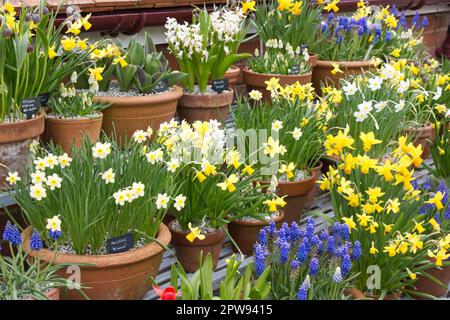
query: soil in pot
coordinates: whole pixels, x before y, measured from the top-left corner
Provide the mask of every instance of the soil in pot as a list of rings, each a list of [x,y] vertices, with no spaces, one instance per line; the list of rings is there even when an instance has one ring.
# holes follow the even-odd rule
[[[200,254],[202,254],[202,259],[205,259],[208,253],[211,253],[213,262],[213,269],[216,269],[220,256],[221,248],[226,235],[224,231],[220,229],[214,231],[201,233],[205,235],[205,239],[201,240],[196,238],[193,242],[191,242],[185,238],[190,232],[179,231],[178,222],[174,219],[169,225],[169,229],[172,235],[172,242],[171,242],[175,249],[177,258],[186,272],[191,273],[197,271],[199,267]]]
[[[43,111],[34,118],[26,120],[22,120],[11,122],[0,123],[0,191],[9,189],[10,187],[7,181],[5,180],[8,175],[8,172],[18,172],[22,179],[24,178],[26,169],[31,163],[31,152],[29,146],[35,140],[44,132],[44,125],[45,121]]]
[[[314,203],[315,196],[317,195],[320,190],[319,186],[315,183],[319,180],[322,174],[323,162],[319,161],[318,165],[312,169],[312,171],[315,177],[313,189],[308,193],[305,208],[307,208],[311,207]]]
[[[370,61],[324,61],[318,60],[315,67],[313,69],[312,82],[317,94],[321,94],[321,84],[326,85],[331,85],[337,88],[340,88],[340,79],[349,77],[349,76],[361,74],[368,71],[373,67],[373,63]],[[339,72],[334,75],[331,72],[334,68],[333,64],[339,63],[339,67],[343,72],[341,73]]]
[[[109,107],[102,111],[103,115],[103,121],[102,128],[106,134],[111,135],[115,134],[119,142],[123,144],[126,139],[130,139],[135,131],[140,129],[145,131],[149,126],[156,132],[159,128],[161,123],[171,120],[174,116],[176,111],[177,103],[183,92],[182,88],[178,86],[174,86],[171,90],[159,93],[144,95],[125,95],[119,92],[116,96],[104,94],[95,98],[96,101],[112,104]]]
[[[412,138],[413,143],[415,147],[421,145],[423,150],[422,157],[424,159],[429,159],[431,154],[430,152],[431,144],[434,139],[434,129],[430,122],[429,124],[422,126],[418,128],[408,128],[404,130],[404,133]]]
[[[207,92],[203,94],[195,92],[191,93],[184,93],[179,101],[177,110],[179,118],[186,121],[191,124],[198,120],[203,121],[217,120],[224,123],[228,117],[230,105],[233,103],[233,90],[227,90],[220,93],[216,93],[209,88]]]
[[[433,277],[439,280],[444,286],[437,283],[424,276],[418,276],[417,280],[414,285],[416,289],[415,291],[433,296],[437,298],[444,297],[448,290],[448,286],[450,282],[450,266],[444,266],[440,268],[435,267],[428,270],[424,271]],[[414,296],[415,299],[421,299],[421,296]]]
[[[228,226],[228,230],[230,235],[237,245],[243,254],[248,255],[253,255],[253,247],[255,242],[257,241],[260,230],[269,225],[272,219],[262,221],[250,218],[249,219],[233,220]],[[280,211],[277,215],[272,218],[278,229],[281,225],[282,221],[284,217],[284,212],[280,210]],[[237,248],[233,245],[233,251],[238,252]]]
[[[286,222],[289,224],[295,221],[295,222],[299,223],[299,222],[304,210],[309,192],[313,189],[316,178],[315,174],[311,170],[311,173],[309,177],[305,179],[286,182],[280,181],[278,183],[277,194],[281,197],[285,197],[286,204],[283,209],[285,215],[282,222]],[[270,181],[260,181],[259,183],[262,185],[270,185]]]
[[[90,139],[95,144],[99,138],[102,124],[103,114],[99,113],[91,117],[66,119],[64,118],[58,118],[49,114],[46,119],[45,129],[50,139],[56,144],[62,147],[65,152],[70,153],[72,144],[79,148],[82,144],[83,138],[85,136]]]
[[[100,255],[81,255],[58,253],[45,249],[30,252],[30,257],[35,258],[39,257],[42,261],[60,264],[79,265],[79,273],[81,285],[86,287],[83,291],[91,300],[131,300],[142,299],[151,287],[151,278],[157,275],[162,259],[164,249],[160,245],[155,242],[151,242],[142,247],[133,249],[129,251],[121,253]],[[157,237],[158,242],[166,246],[169,244],[171,236],[167,227],[161,223]],[[77,289],[61,289],[61,299],[75,300],[84,298]],[[64,268],[57,272],[59,276],[66,278],[74,279],[74,270]],[[32,230],[29,228],[24,231],[23,237],[25,241],[24,251],[28,250],[29,246],[29,240]]]
[[[257,73],[252,71],[248,69],[244,69],[244,80],[247,87],[247,92],[251,92],[252,90],[256,90],[262,92],[263,100],[270,103],[271,101],[271,91],[266,90],[267,86],[264,81],[268,81],[272,78],[279,78],[279,84],[283,86],[291,85],[297,82],[303,84],[310,83],[312,78],[312,73],[310,72],[306,74],[300,75],[287,75],[265,74]]]

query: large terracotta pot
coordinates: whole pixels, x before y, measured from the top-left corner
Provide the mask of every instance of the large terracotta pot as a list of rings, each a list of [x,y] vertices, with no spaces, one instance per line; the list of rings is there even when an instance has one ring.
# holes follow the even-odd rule
[[[34,118],[27,120],[19,121],[8,123],[0,123],[0,191],[8,189],[10,184],[5,180],[9,172],[18,172],[21,177],[24,178],[26,171],[26,167],[31,164],[31,152],[29,147],[32,141],[38,138],[44,131],[45,120],[43,111]]]
[[[368,300],[366,299],[375,300],[379,300],[379,296],[377,296],[366,294],[360,291],[359,289],[355,288],[349,288],[345,289],[345,295],[349,295],[353,298],[351,299],[360,300]],[[402,296],[402,291],[397,291],[396,293],[390,294],[385,296],[383,300],[400,300]]]
[[[444,296],[448,290],[448,286],[450,282],[450,266],[444,266],[440,268],[434,267],[428,270],[424,271],[433,277],[439,280],[444,286],[439,285],[439,284],[434,282],[426,277],[419,275],[414,285],[417,292],[423,293],[434,296],[434,297],[439,298]],[[415,298],[420,298],[419,296],[415,296]]]
[[[312,78],[312,74],[311,72],[301,75],[287,75],[265,74],[257,73],[252,71],[248,69],[244,69],[244,80],[247,87],[247,92],[251,92],[252,90],[256,90],[262,92],[263,100],[267,102],[271,102],[271,92],[265,89],[268,86],[264,83],[272,78],[279,78],[279,84],[283,86],[287,85],[291,85],[297,82],[303,84],[310,83]]]
[[[98,112],[98,116],[89,118],[79,119],[63,119],[48,117],[46,117],[46,123],[45,128],[50,139],[56,144],[61,146],[65,152],[70,153],[71,145],[75,145],[76,147],[80,147],[83,141],[83,137],[87,136],[94,144],[99,138],[102,124],[103,114]]]
[[[319,190],[319,186],[315,183],[320,179],[322,173],[323,163],[320,161],[319,161],[317,166],[311,169],[315,177],[314,184],[314,186],[310,192],[308,193],[305,207],[307,208],[313,205],[314,199]]]
[[[268,226],[271,221],[253,221],[233,220],[228,226],[229,233],[232,238],[236,243],[239,248],[243,254],[248,255],[253,255],[253,247],[258,238],[259,233],[264,227]],[[272,220],[276,223],[277,228],[281,226],[282,221],[284,217],[284,212],[280,209],[280,214]],[[237,248],[233,245],[233,251],[238,252]]]
[[[332,85],[337,88],[340,88],[340,79],[350,77],[348,76],[354,75],[361,74],[368,71],[373,67],[373,63],[370,61],[324,61],[318,60],[316,65],[313,69],[312,80],[313,85],[316,91],[319,95],[321,92],[321,83],[325,84]],[[334,75],[330,72],[334,69],[333,64],[338,63],[340,68],[344,73],[338,73]]]
[[[102,128],[106,134],[111,135],[115,133],[119,143],[124,143],[125,139],[130,139],[135,131],[139,129],[145,130],[150,126],[154,131],[158,130],[161,123],[168,121],[174,117],[176,110],[177,103],[183,92],[182,88],[175,85],[171,91],[155,94],[140,96],[98,96],[94,99],[99,102],[112,104],[109,107],[102,111],[103,115],[103,123]]]
[[[169,229],[172,235],[172,244],[174,247],[176,252],[176,256],[186,272],[194,272],[198,270],[199,266],[200,255],[202,252],[202,259],[205,259],[208,253],[212,254],[213,268],[214,270],[217,266],[220,255],[222,244],[225,239],[225,233],[222,229],[209,233],[205,234],[205,239],[201,240],[196,238],[192,243],[185,238],[189,232],[183,232],[177,231],[172,228],[172,224],[176,221],[174,219],[169,225]]]
[[[80,264],[80,281],[82,286],[87,287],[83,291],[91,300],[129,300],[142,299],[146,293],[151,287],[151,278],[157,275],[162,259],[164,249],[157,242],[152,242],[143,247],[121,253],[102,255],[79,255],[56,253],[47,249],[43,249],[39,251],[30,251],[30,256],[34,258],[38,258],[45,262],[59,264]],[[161,223],[157,237],[158,242],[166,246],[169,244],[171,237],[168,228]],[[77,289],[66,289],[61,291],[61,298],[71,300],[84,299]],[[23,250],[27,251],[29,247],[29,240],[31,233],[31,228],[27,228],[24,232],[25,245]],[[65,268],[57,272],[62,277],[70,277],[74,273],[66,273]]]
[[[418,128],[406,128],[403,132],[412,138],[414,146],[422,145],[422,151],[423,149],[422,158],[427,160],[430,156],[430,151],[431,145],[430,141],[433,142],[434,134],[434,129],[430,123],[426,125]]]
[[[228,116],[230,106],[233,100],[233,90],[228,90],[219,94],[217,93],[195,94],[186,93],[180,98],[177,111],[181,120],[185,119],[188,123],[192,123],[198,120],[203,121],[207,121],[215,119],[222,122],[225,122]]]
[[[289,224],[293,222],[299,222],[304,210],[307,200],[308,193],[313,189],[316,178],[316,174],[311,171],[311,175],[308,179],[294,181],[290,182],[279,182],[277,192],[278,196],[283,197],[285,196],[286,205],[282,208],[285,214],[282,222],[286,222]],[[259,183],[262,185],[270,185],[270,181],[260,181]]]

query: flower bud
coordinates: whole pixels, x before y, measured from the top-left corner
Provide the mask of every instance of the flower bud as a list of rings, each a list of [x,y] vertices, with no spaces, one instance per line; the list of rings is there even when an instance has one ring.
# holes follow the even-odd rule
[[[8,38],[12,36],[12,31],[11,29],[7,27],[7,28],[4,29],[3,33],[4,37]]]
[[[75,11],[76,10],[72,7],[74,6],[68,6],[66,9],[66,14],[67,16],[71,16]]]
[[[31,19],[31,14],[30,13],[26,13],[25,18],[24,18],[26,22],[29,22]]]
[[[49,14],[49,10],[48,7],[44,6],[42,10],[43,15],[45,15]]]
[[[36,24],[38,24],[40,21],[41,20],[39,15],[37,14],[33,14],[32,17],[32,21]]]

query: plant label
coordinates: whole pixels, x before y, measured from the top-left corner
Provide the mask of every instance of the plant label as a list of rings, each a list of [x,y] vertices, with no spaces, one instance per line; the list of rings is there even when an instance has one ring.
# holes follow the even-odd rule
[[[38,96],[37,98],[26,99],[22,100],[21,108],[21,112],[26,116],[26,119],[31,119],[37,112],[40,109],[41,105],[41,100]]]
[[[158,93],[167,91],[169,88],[169,86],[166,80],[162,80],[157,83],[154,88],[154,91]]]
[[[50,98],[51,94],[52,93],[43,93],[39,95],[38,98],[40,98],[41,104],[41,106],[47,106],[47,104]]]
[[[294,64],[296,65],[293,65],[290,71],[291,76],[292,75],[296,75],[300,74],[300,65],[298,64]]]
[[[226,90],[228,90],[229,86],[228,79],[220,79],[216,80],[213,80],[212,83],[212,90],[220,94],[221,93]]]
[[[125,252],[133,248],[134,246],[134,242],[133,235],[132,233],[128,233],[123,235],[109,239],[107,241],[107,253],[110,254]]]

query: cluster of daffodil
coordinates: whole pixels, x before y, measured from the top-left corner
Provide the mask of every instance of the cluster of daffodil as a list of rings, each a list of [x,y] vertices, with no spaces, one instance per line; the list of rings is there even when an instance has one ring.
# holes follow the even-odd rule
[[[303,85],[298,83],[288,86],[281,86],[275,77],[266,82],[267,89],[271,91],[272,99],[272,105],[261,101],[257,91],[250,92],[250,99],[257,101],[255,102],[244,100],[239,101],[237,108],[233,112],[236,130],[235,134],[238,142],[246,148],[247,162],[252,163],[258,161],[257,165],[262,176],[278,176],[284,180],[298,180],[309,176],[308,170],[316,166],[322,153],[322,146],[325,136],[328,112],[321,112],[321,101],[314,101],[316,96],[311,84]],[[252,106],[256,103],[257,107]]]
[[[20,108],[23,99],[34,99],[45,93],[53,92],[64,78],[68,78],[77,67],[83,73],[89,66],[85,61],[90,51],[88,41],[79,37],[80,29],[89,30],[91,26],[89,19],[90,15],[83,17],[78,13],[69,17],[59,26],[55,27],[56,12],[51,12],[42,4],[35,8],[22,6],[20,11],[15,9],[11,3],[5,2],[0,8],[0,51],[11,53],[3,56],[3,63],[0,63],[0,121],[7,119],[15,120],[23,118]],[[62,30],[67,26],[67,32]]]
[[[322,0],[313,3],[308,0],[299,1],[293,0],[274,0],[264,1],[255,6],[256,2],[247,0],[243,2],[243,9],[250,11],[254,11],[256,17],[251,22],[262,42],[266,43],[272,39],[283,42],[284,46],[290,45],[294,50],[303,46],[311,52],[317,53],[317,44],[320,40],[318,29],[321,19],[321,13],[324,8],[324,1]]]
[[[379,141],[378,145],[371,149],[371,154],[381,156],[390,142],[397,139],[403,133],[403,129],[424,126],[433,116],[432,110],[437,106],[442,88],[437,85],[429,85],[425,86],[425,82],[418,67],[412,63],[408,63],[406,59],[398,59],[382,65],[376,71],[345,80],[341,80],[341,90],[330,87],[323,87],[324,99],[327,103],[322,105],[328,107],[333,116],[330,122],[330,127],[344,128],[349,125],[349,134],[356,142],[356,149],[360,150],[363,142],[357,139],[361,134],[370,132],[374,133]],[[415,139],[411,135],[409,139]]]
[[[431,154],[433,160],[434,168],[427,168],[432,172],[435,177],[443,179],[450,179],[450,115],[450,111],[446,111],[446,114],[441,114],[441,119],[435,122],[435,138],[430,148]],[[446,108],[448,108],[443,105],[439,105]],[[444,108],[441,109],[444,111]]]
[[[87,137],[80,148],[72,147],[70,156],[52,145],[48,151],[33,144],[32,149],[35,154],[33,167],[26,180],[19,177],[17,173],[10,173],[7,181],[15,188],[14,198],[21,207],[30,224],[44,235],[46,220],[58,215],[60,222],[61,242],[69,245],[76,254],[99,253],[104,249],[107,239],[131,232],[136,242],[140,239],[146,242],[156,236],[160,224],[167,210],[173,205],[177,211],[183,208],[186,197],[179,193],[173,174],[165,168],[166,155],[161,152],[161,161],[151,162],[149,154],[158,150],[158,145],[148,141],[152,134],[150,130],[136,132],[132,139],[121,148],[115,141],[103,141],[93,144]],[[52,238],[50,234],[42,238],[49,246]],[[31,185],[27,184],[30,179]]]
[[[449,239],[447,235],[437,232],[437,222],[418,212],[425,201],[437,204],[439,195],[431,199],[425,197],[416,186],[413,170],[422,164],[422,149],[420,145],[416,147],[403,136],[395,143],[396,148],[382,158],[373,158],[369,156],[371,147],[379,143],[371,133],[363,133],[359,138],[365,147],[356,149],[357,155],[354,154],[356,142],[350,135],[348,128],[334,136],[329,135],[325,143],[328,155],[338,155],[341,160],[336,170],[332,166],[319,182],[321,190],[330,190],[331,199],[336,220],[347,224],[351,232],[351,240],[360,240],[363,256],[355,265],[355,272],[360,272],[356,282],[358,289],[380,295],[392,293],[414,283],[417,276],[430,267],[429,256],[435,258],[436,265],[441,265],[442,250],[447,250],[447,246],[441,245]],[[379,285],[376,289],[368,287],[371,266],[376,266],[381,269]]]
[[[338,4],[339,0],[335,0],[323,8],[329,12],[328,17],[322,21],[321,30],[321,34],[325,39],[319,42],[318,51],[321,59],[333,61],[352,61],[369,60],[373,57],[383,58],[384,56],[401,57],[407,58],[416,57],[419,53],[423,53],[423,49],[421,36],[423,29],[427,24],[426,20],[422,21],[420,31],[415,32],[413,28],[419,29],[420,20],[417,14],[411,28],[407,27],[404,13],[399,13],[394,5],[385,7],[377,7],[369,6],[368,3],[362,0],[358,2],[358,9],[350,16],[335,16],[335,13],[339,11]]]
[[[225,147],[225,130],[221,129],[221,124],[213,120],[206,122],[197,121],[190,125],[184,121],[180,123],[173,121],[162,124],[156,138],[162,152],[168,157],[165,163],[166,170],[173,176],[182,194],[186,196],[186,202],[184,207],[173,213],[182,230],[197,228],[201,231],[204,226],[210,226],[214,228],[221,228],[231,220],[246,217],[250,217],[262,219],[286,204],[283,200],[272,193],[263,194],[258,186],[253,183],[258,173],[253,164],[245,163],[240,153],[233,147]]]

